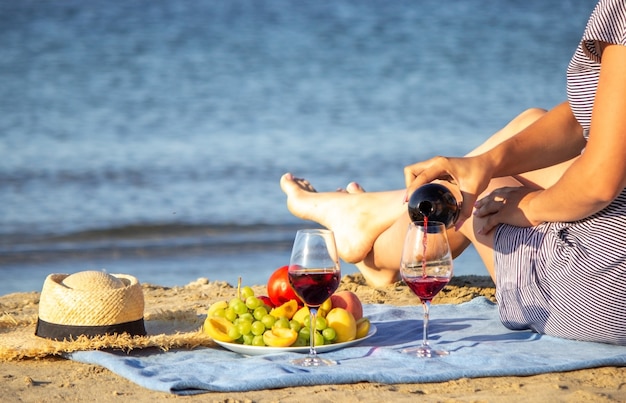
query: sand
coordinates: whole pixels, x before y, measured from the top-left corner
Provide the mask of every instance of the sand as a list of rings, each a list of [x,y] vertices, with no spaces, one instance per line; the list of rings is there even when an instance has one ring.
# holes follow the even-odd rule
[[[213,402],[302,402],[308,400],[317,402],[415,402],[525,402],[529,401],[574,402],[626,402],[626,368],[608,367],[524,377],[508,377],[464,379],[440,383],[412,384],[387,384],[365,383],[346,385],[324,385],[235,393],[209,393],[188,397],[182,397],[143,388],[99,366],[78,363],[60,358],[51,357],[42,359],[0,362],[0,399],[4,402],[55,402],[59,401],[122,402],[148,402],[174,400]],[[212,302],[235,295],[236,288],[226,283],[200,279],[183,287],[164,287],[143,284],[147,310],[194,309],[201,315]],[[416,305],[418,301],[408,288],[400,283],[376,289],[367,286],[360,275],[344,276],[340,289],[355,291],[364,303],[387,303],[397,305]],[[433,303],[460,303],[481,295],[495,301],[495,290],[489,278],[469,276],[456,278],[440,294]],[[0,297],[0,312],[31,314],[36,312],[39,292],[10,294]],[[254,286],[255,292],[265,294],[264,286]]]

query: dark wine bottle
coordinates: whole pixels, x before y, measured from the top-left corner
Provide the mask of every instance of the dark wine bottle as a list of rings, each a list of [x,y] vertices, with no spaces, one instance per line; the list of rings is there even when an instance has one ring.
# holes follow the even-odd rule
[[[409,215],[412,221],[424,221],[425,217],[431,222],[436,221],[444,224],[448,228],[452,227],[459,215],[460,209],[456,199],[449,189],[442,185],[434,183],[430,183],[422,186],[415,190],[409,199],[408,206]]]

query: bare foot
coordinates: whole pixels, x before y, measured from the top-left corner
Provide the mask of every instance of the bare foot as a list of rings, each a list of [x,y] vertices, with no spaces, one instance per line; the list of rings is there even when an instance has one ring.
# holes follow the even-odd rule
[[[342,193],[349,193],[353,194],[360,193],[364,193],[365,191],[358,183],[354,182],[350,182],[345,188],[339,188],[335,191]]]
[[[354,182],[350,182],[346,187],[346,192],[351,194],[364,193],[365,191],[358,183]]]
[[[402,199],[404,191],[378,192],[367,193],[363,192],[352,193],[344,192],[316,192],[309,182],[287,173],[281,177],[281,188],[288,197],[287,204],[290,212],[301,219],[314,221],[334,232],[339,254],[344,261],[351,263],[361,262],[371,250],[375,241],[379,235],[393,224],[395,220],[407,211]]]

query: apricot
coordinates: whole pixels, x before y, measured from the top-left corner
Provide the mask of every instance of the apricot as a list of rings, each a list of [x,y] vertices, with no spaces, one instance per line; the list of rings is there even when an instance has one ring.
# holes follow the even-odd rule
[[[357,332],[357,325],[352,313],[343,308],[337,307],[339,308],[334,308],[326,315],[326,319],[328,326],[333,328],[336,332],[337,336],[334,340],[335,343],[347,342],[348,341],[355,340]]]
[[[331,298],[328,298],[318,309],[317,315],[323,317],[325,317],[328,312],[332,309],[332,302]]]
[[[229,336],[229,331],[234,325],[233,323],[222,317],[207,317],[204,323],[203,328],[204,332],[208,334],[212,338],[219,341],[226,342],[231,342],[235,339]]]
[[[293,315],[292,320],[294,320],[304,326],[305,324],[309,322],[310,314],[309,308],[305,306],[301,308]]]
[[[268,346],[275,347],[288,347],[292,345],[297,340],[298,334],[295,330],[288,328],[273,328],[269,330],[266,330],[263,334],[263,339],[264,343]]]
[[[351,313],[356,321],[357,321],[363,317],[363,307],[361,302],[356,294],[350,291],[340,291],[335,293],[331,296],[332,308],[341,308],[345,309]]]
[[[277,318],[284,317],[288,319],[292,319],[294,315],[298,310],[298,305],[297,301],[292,299],[288,301],[277,307],[271,309],[270,314]]]
[[[356,334],[356,339],[359,339],[365,337],[368,333],[371,326],[371,324],[368,318],[367,317],[363,317],[356,322],[357,329]]]

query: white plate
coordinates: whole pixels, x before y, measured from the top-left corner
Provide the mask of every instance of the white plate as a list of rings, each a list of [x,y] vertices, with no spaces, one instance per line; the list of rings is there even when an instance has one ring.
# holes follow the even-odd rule
[[[309,353],[309,346],[299,347],[280,347],[258,346],[254,346],[234,343],[222,342],[214,339],[215,343],[231,351],[241,354],[250,356],[261,355],[283,352]],[[376,333],[377,329],[375,325],[371,324],[368,333],[365,337],[352,341],[325,345],[316,347],[317,353],[322,353],[348,347],[358,344],[374,335]]]

